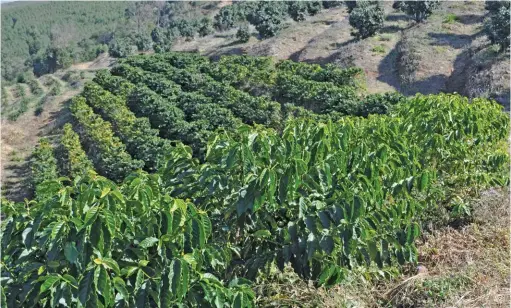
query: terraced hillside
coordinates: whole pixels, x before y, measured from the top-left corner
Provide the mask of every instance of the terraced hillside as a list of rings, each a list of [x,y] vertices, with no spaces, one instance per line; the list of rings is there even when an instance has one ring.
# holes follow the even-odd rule
[[[426,254],[418,248],[422,234],[434,231],[432,227],[467,223],[471,218],[472,203],[484,189],[509,186],[509,118],[495,102],[446,94],[405,97],[397,93],[367,94],[362,70],[275,60],[267,57],[231,56],[214,61],[196,54],[167,53],[128,57],[110,71],[100,71],[68,105],[72,116],[53,143],[46,139],[40,140],[31,165],[31,182],[35,195],[28,205],[3,200],[2,213],[5,218],[2,241],[5,284],[2,299],[7,306],[44,305],[60,302],[78,305],[146,307],[184,305],[205,307],[289,305],[285,292],[267,288],[278,281],[277,275],[293,275],[297,285],[308,282],[318,290],[346,285],[363,276],[366,282],[393,281]],[[377,299],[384,305],[393,303],[396,290]],[[434,298],[436,304],[446,299]]]

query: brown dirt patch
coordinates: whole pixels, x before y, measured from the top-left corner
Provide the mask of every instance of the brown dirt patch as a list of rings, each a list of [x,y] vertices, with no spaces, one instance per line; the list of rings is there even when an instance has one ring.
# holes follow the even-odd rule
[[[63,108],[65,102],[75,95],[77,95],[82,89],[67,92],[54,98],[45,104],[43,112],[38,116],[34,115],[34,110],[29,110],[22,115],[15,121],[10,121],[6,119],[2,119],[1,124],[1,166],[2,194],[8,198],[15,201],[21,201],[25,198],[29,198],[32,193],[26,180],[30,177],[29,170],[29,160],[33,149],[41,136],[47,136],[53,132],[56,127],[69,120],[69,114],[66,108]]]

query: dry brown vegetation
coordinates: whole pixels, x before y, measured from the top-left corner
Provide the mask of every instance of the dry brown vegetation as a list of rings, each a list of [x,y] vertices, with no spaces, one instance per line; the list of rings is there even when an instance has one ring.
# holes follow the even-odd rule
[[[267,307],[439,307],[508,307],[510,300],[510,264],[509,251],[510,247],[509,228],[509,190],[496,190],[492,189],[482,193],[480,199],[473,204],[473,222],[458,228],[444,227],[424,236],[422,242],[418,243],[420,268],[405,268],[403,276],[390,280],[354,271],[340,286],[329,289],[316,289],[301,280],[290,270],[281,274],[276,273],[272,282],[261,282],[258,291],[266,296],[259,296],[260,305]]]

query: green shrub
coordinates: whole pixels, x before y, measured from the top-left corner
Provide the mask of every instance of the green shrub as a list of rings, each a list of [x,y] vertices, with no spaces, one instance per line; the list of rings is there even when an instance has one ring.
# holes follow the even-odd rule
[[[287,5],[283,2],[260,2],[256,10],[250,13],[247,19],[250,23],[254,25],[259,34],[263,39],[275,36],[282,28],[282,24],[287,13]]]
[[[301,1],[291,1],[289,2],[288,3],[288,13],[293,20],[299,22],[299,21],[303,21],[305,20],[307,15],[308,15],[308,9],[307,2]]]
[[[486,20],[484,24],[484,32],[488,37],[492,44],[498,44],[501,51],[505,51],[510,45],[510,14],[509,1],[507,6],[501,6],[497,11],[493,11],[490,15]]]
[[[135,45],[137,46],[137,50],[140,51],[148,51],[152,49],[153,42],[150,36],[141,34],[139,34],[135,36]]]
[[[401,1],[398,7],[404,12],[417,22],[421,22],[428,18],[439,5],[441,1],[435,0],[428,0],[424,1]]]
[[[443,21],[443,23],[451,24],[459,21],[460,20],[458,16],[456,14],[450,13],[449,12]]]
[[[381,45],[378,45],[374,47],[373,46],[372,51],[376,53],[383,54],[386,52],[385,46]]]
[[[250,37],[250,33],[248,25],[241,25],[236,34],[236,38],[241,42],[244,43],[249,41]]]
[[[131,41],[127,38],[122,38],[120,39],[114,39],[109,45],[109,52],[110,56],[117,58],[123,58],[128,56],[134,53],[134,46],[133,46]]]
[[[416,72],[418,70],[421,58],[419,51],[418,43],[412,38],[405,35],[402,39],[397,46],[397,61],[398,75],[402,84],[409,84],[415,81]]]
[[[351,12],[349,16],[349,24],[358,31],[352,32],[352,36],[353,35],[360,39],[364,39],[373,35],[379,30],[383,27],[384,19],[384,11],[382,7],[377,3],[369,2],[363,2],[357,3],[357,5]]]
[[[203,37],[212,34],[214,31],[213,24],[211,19],[207,17],[205,17],[201,19],[199,23],[198,33],[200,37]]]

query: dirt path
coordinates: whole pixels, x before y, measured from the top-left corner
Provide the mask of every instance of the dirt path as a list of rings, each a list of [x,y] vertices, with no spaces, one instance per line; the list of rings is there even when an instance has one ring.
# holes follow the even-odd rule
[[[65,105],[68,100],[79,93],[81,89],[68,91],[45,104],[44,110],[40,115],[36,116],[33,110],[28,111],[19,117],[17,121],[11,121],[3,119],[1,123],[1,172],[2,194],[8,198],[15,201],[23,201],[24,198],[29,198],[31,193],[30,187],[26,180],[29,178],[30,172],[29,162],[30,156],[40,137],[47,136],[51,138],[57,128],[69,120],[69,112]]]

